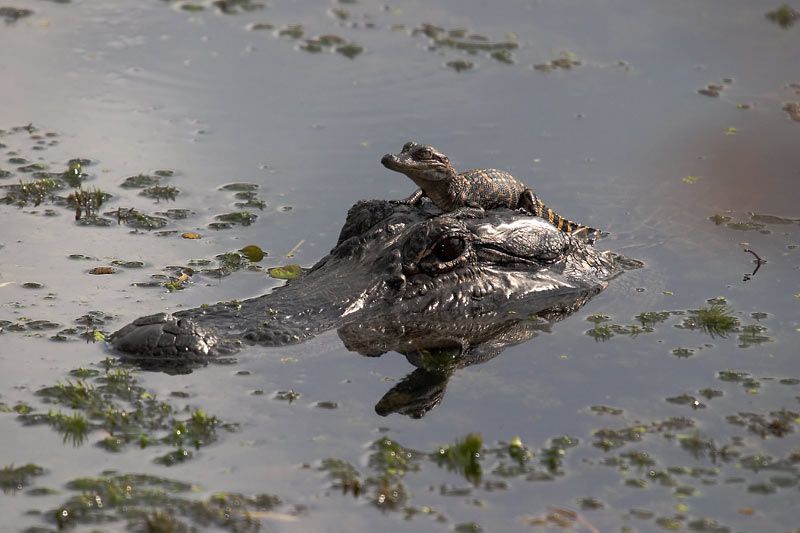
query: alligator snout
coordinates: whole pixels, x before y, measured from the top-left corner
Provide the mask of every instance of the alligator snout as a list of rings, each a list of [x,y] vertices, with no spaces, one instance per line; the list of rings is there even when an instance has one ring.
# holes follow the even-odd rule
[[[396,159],[394,155],[386,153],[381,159],[381,164],[387,168],[391,168],[392,165],[396,163]]]

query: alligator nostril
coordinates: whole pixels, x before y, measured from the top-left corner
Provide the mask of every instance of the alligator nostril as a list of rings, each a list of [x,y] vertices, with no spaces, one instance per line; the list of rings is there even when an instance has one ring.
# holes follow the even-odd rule
[[[402,263],[401,269],[402,275],[413,275],[418,274],[420,270],[418,264],[413,261],[406,261]]]
[[[386,154],[381,158],[381,163],[385,166],[387,166],[391,164],[393,160],[393,155],[391,154]]]
[[[406,280],[405,275],[400,274],[390,278],[386,280],[387,287],[394,291],[399,291],[405,286]]]

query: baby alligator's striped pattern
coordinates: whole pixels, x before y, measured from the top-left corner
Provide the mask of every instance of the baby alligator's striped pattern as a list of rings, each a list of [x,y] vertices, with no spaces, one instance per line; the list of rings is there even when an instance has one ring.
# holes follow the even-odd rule
[[[462,209],[492,209],[499,208],[522,209],[536,216],[547,220],[563,232],[584,236],[591,243],[601,235],[600,230],[571,221],[556,213],[544,204],[537,194],[509,173],[494,169],[475,169],[457,173],[446,156],[433,147],[410,142],[405,144],[401,152],[397,154],[386,154],[382,159],[382,164],[388,168],[405,174],[417,184],[420,188],[405,201],[415,204],[427,195],[435,205],[446,212]]]

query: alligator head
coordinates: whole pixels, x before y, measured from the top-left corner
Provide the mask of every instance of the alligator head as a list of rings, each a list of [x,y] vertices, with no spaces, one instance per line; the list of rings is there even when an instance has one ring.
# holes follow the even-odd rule
[[[597,250],[540,219],[508,210],[489,211],[483,218],[465,218],[444,214],[428,203],[417,206],[374,200],[357,202],[350,210],[336,246],[321,260],[301,276],[263,296],[236,303],[223,303],[176,313],[152,315],[137,320],[113,334],[109,342],[114,349],[143,366],[173,372],[186,371],[218,355],[232,353],[244,344],[281,345],[300,342],[325,330],[340,328],[340,335],[359,352],[376,355],[390,349],[405,352],[413,351],[413,345],[391,346],[373,335],[373,347],[366,347],[364,334],[356,341],[352,333],[356,329],[376,331],[387,324],[406,329],[405,340],[416,338],[418,353],[424,336],[413,332],[419,325],[446,324],[452,328],[486,323],[490,324],[456,341],[467,346],[490,343],[491,334],[508,328],[492,324],[506,321],[509,315],[551,317],[568,314],[606,286],[607,281],[621,271],[615,255]]]

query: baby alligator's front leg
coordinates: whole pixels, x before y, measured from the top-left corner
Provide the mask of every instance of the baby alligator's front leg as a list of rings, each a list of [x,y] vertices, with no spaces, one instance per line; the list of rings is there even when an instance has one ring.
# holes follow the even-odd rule
[[[400,202],[402,203],[412,205],[418,205],[421,201],[424,196],[426,196],[422,188],[418,189],[408,197]]]

